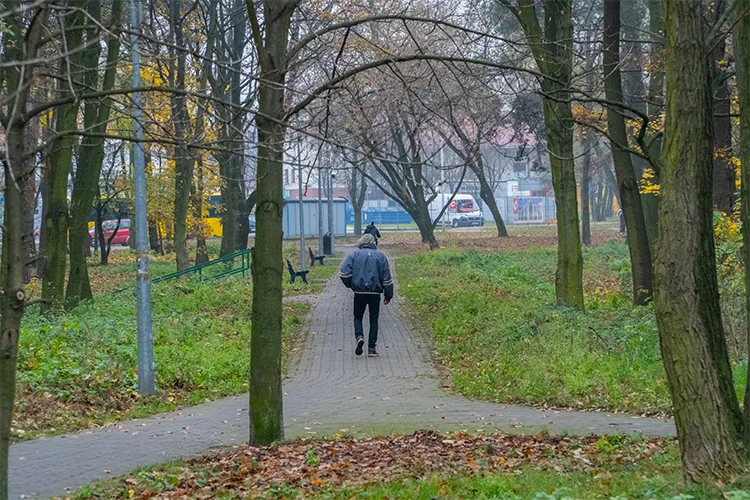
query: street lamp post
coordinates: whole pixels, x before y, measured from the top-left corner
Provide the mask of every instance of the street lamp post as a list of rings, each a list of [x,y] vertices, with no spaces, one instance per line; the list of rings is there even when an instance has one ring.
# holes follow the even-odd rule
[[[155,393],[154,364],[151,300],[151,281],[149,269],[149,258],[146,201],[145,153],[143,149],[144,130],[142,126],[141,93],[137,91],[133,93],[133,124],[136,141],[133,151],[135,185],[136,239],[136,283],[137,305],[138,387],[140,395],[150,395]],[[140,70],[139,34],[142,20],[142,0],[131,0],[132,84],[136,90],[141,86]]]
[[[333,255],[335,252],[334,235],[335,231],[334,222],[333,195],[333,189],[336,173],[330,170],[329,179],[329,187],[328,208],[329,206],[328,215],[328,227],[330,236],[331,248],[331,254]]]

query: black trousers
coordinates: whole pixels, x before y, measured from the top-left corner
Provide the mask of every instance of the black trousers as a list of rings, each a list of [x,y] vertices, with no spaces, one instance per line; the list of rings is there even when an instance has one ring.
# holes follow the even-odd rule
[[[375,348],[377,343],[378,333],[378,325],[380,305],[380,294],[359,294],[355,293],[354,298],[354,321],[355,337],[364,336],[363,329],[363,319],[366,308],[369,308],[369,331],[368,348]]]

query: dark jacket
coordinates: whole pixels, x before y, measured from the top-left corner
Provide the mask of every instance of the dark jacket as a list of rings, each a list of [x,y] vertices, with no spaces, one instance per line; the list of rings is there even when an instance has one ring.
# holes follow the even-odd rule
[[[379,294],[384,293],[386,300],[392,299],[394,292],[394,288],[387,258],[382,252],[378,251],[374,245],[363,245],[362,247],[349,255],[342,266],[340,277],[345,286],[351,289],[357,294]]]
[[[364,229],[364,234],[371,234],[378,239],[380,239],[381,235],[379,231],[375,225],[371,223],[367,225],[365,231]]]

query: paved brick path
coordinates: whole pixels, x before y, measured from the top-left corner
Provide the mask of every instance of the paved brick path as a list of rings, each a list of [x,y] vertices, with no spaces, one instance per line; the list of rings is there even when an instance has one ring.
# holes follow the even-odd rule
[[[607,413],[542,411],[532,408],[473,401],[449,393],[440,388],[440,380],[428,357],[428,349],[423,338],[412,329],[398,299],[388,306],[381,307],[380,358],[355,357],[351,321],[351,294],[335,277],[321,294],[316,296],[293,361],[285,387],[286,437],[311,435],[404,433],[424,428],[443,430],[491,431],[496,428],[525,432],[539,431],[544,426],[555,432],[586,433],[641,432],[647,435],[671,435],[674,431],[673,422],[612,415]],[[213,402],[180,411],[123,423],[117,426],[17,444],[11,447],[11,498],[43,498],[79,487],[94,480],[126,473],[138,467],[196,454],[213,447],[239,444],[247,438],[247,399],[244,395]]]

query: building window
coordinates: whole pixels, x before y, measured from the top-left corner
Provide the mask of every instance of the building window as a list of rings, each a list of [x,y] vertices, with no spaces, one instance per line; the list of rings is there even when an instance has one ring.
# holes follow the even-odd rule
[[[286,168],[284,171],[284,184],[287,185],[289,184],[289,180],[288,178],[289,172]]]
[[[513,167],[513,171],[516,173],[526,173],[527,169],[527,165],[525,161],[514,161]]]

